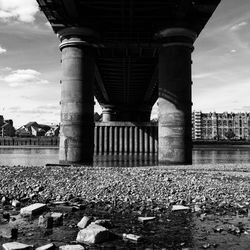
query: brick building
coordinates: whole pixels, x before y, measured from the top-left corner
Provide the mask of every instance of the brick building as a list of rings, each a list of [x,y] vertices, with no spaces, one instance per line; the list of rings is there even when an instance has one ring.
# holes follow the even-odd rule
[[[209,113],[195,112],[195,110],[192,114],[192,124],[193,122],[192,131],[192,138],[196,140],[223,140],[231,138],[231,139],[246,140],[250,140],[250,113],[227,113],[229,112],[220,113],[212,112],[214,113]]]

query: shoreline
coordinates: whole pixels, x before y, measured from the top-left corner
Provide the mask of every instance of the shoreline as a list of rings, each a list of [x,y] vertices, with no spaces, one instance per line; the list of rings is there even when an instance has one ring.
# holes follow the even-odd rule
[[[36,243],[39,247],[50,239],[57,239],[55,242],[57,246],[65,244],[65,237],[68,244],[75,240],[78,230],[76,225],[83,216],[92,216],[98,219],[109,219],[115,226],[109,230],[118,236],[124,233],[130,233],[143,236],[145,240],[145,244],[141,249],[154,246],[154,249],[181,249],[185,247],[191,249],[204,249],[203,245],[214,244],[219,249],[231,249],[231,247],[238,247],[238,249],[247,249],[250,240],[249,235],[250,222],[248,213],[250,196],[250,164],[201,164],[197,166],[167,166],[134,168],[76,167],[29,167],[21,166],[16,168],[6,167],[0,167],[0,199],[6,196],[5,200],[18,199],[21,203],[21,207],[31,203],[39,202],[48,204],[49,209],[67,214],[63,226],[56,228],[51,235],[42,235],[42,231],[38,226],[38,218],[25,222],[25,228],[22,228],[18,241],[28,244]],[[113,249],[118,246],[122,249],[134,249],[133,246],[141,246],[118,239],[105,243],[93,245],[97,247],[111,247],[106,249]],[[173,204],[185,205],[191,209],[187,211],[172,212]],[[155,220],[146,224],[139,224],[137,218],[141,217],[154,216]],[[0,243],[8,242],[7,238],[0,238]],[[73,211],[77,204],[82,210]],[[13,210],[7,210],[10,214]]]

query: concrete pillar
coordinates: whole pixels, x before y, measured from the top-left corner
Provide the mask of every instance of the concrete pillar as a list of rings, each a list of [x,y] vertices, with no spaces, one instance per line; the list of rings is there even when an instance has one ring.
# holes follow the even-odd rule
[[[164,29],[160,34],[162,41],[162,47],[160,51],[159,60],[159,120],[158,125],[159,129],[158,140],[158,160],[160,164],[192,164],[192,153],[191,108],[192,104],[191,99],[191,54],[193,50],[193,43],[196,38],[196,34],[192,31],[181,28]]]
[[[81,28],[67,28],[58,32],[58,35],[61,41],[60,48],[62,52],[62,70],[61,93],[61,119],[60,142],[59,161],[62,163],[90,163],[93,161],[94,141],[94,97],[93,93],[94,73],[94,53],[91,44],[98,37],[92,30]]]

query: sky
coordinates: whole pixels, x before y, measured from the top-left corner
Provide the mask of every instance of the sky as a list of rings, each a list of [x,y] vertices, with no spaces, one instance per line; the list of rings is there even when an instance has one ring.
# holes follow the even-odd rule
[[[35,0],[0,0],[0,113],[7,119],[13,119],[16,129],[30,121],[47,124],[58,124],[60,120],[60,86],[59,82],[61,77],[59,42],[43,14],[39,9]],[[205,112],[215,111],[250,112],[250,0],[222,0],[212,17],[194,44],[195,48],[192,57],[193,63],[192,72],[193,84],[192,88],[193,94],[193,109]],[[155,115],[158,109],[153,109]],[[100,112],[100,108],[95,109]]]

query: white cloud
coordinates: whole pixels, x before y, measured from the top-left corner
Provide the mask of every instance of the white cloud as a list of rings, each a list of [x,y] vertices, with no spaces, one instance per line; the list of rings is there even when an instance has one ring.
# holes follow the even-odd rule
[[[6,53],[8,51],[6,49],[0,46],[0,54]]]
[[[39,10],[37,2],[34,0],[0,0],[0,19],[5,22],[8,22],[12,20],[24,22],[33,22],[35,19],[35,15],[38,11]]]
[[[19,70],[14,70],[12,71],[7,75],[1,77],[2,80],[8,83],[10,87],[17,87],[35,85],[46,84],[49,82],[46,80],[44,80],[40,78],[41,73],[37,71],[30,69],[17,69]]]
[[[230,29],[230,30],[235,31],[240,30],[242,27],[247,25],[248,23],[244,21],[242,22],[232,26]]]

